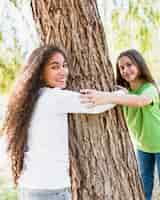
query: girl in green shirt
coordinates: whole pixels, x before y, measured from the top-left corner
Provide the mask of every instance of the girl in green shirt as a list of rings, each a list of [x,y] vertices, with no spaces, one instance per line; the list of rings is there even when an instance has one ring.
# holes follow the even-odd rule
[[[160,109],[159,94],[158,89],[145,61],[141,54],[137,50],[131,49],[120,54],[117,60],[116,68],[117,72],[117,84],[123,87],[125,92],[120,94],[116,94],[115,92],[104,92],[93,90],[82,90],[83,95],[81,97],[83,102],[91,104],[94,106],[96,105],[109,103],[122,105],[125,117],[135,143],[137,151],[138,163],[144,189],[146,200],[151,200],[152,193],[154,180],[154,173],[155,165],[157,165],[159,179],[160,181]]]

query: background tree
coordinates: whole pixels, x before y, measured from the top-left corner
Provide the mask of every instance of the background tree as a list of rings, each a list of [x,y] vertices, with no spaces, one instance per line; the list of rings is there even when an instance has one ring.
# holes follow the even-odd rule
[[[140,200],[144,199],[138,174],[136,161],[134,151],[129,137],[127,128],[120,110],[117,108],[100,115],[71,115],[69,120],[70,124],[70,139],[71,161],[72,189],[74,196],[73,200],[102,200],[106,199],[118,200],[133,199]],[[109,59],[109,55],[105,39],[104,32],[95,0],[38,0],[40,1],[32,0],[32,7],[34,17],[41,40],[43,43],[60,45],[66,48],[71,56],[69,88],[76,90],[83,88],[96,88],[102,90],[111,90],[115,83],[112,66]]]

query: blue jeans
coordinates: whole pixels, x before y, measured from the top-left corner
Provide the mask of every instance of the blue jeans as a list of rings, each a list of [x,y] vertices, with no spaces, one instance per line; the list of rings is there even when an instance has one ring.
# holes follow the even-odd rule
[[[157,167],[158,174],[159,178],[159,182],[160,180],[160,153],[148,153],[138,150],[137,153],[139,169],[142,182],[146,199],[147,200],[151,200],[152,196],[153,184],[154,184],[154,180],[155,164]]]
[[[69,190],[69,189],[50,190],[31,189],[21,188],[19,191],[19,195],[18,200],[71,200],[71,194]]]

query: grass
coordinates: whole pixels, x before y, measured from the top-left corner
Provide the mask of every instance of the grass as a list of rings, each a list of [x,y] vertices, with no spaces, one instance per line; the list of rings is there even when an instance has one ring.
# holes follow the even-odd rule
[[[11,183],[11,182],[7,176],[1,175],[0,178],[0,200],[17,200],[17,192],[16,190]]]

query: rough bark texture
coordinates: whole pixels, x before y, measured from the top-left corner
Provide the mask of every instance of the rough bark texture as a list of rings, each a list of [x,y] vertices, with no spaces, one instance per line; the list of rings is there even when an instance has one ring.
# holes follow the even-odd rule
[[[99,115],[81,115],[79,114],[71,115],[69,119],[70,129],[71,172],[73,199],[84,200],[142,200],[144,199],[140,181],[138,175],[137,166],[134,151],[122,113],[119,107]],[[76,90],[83,88],[96,88],[102,90],[111,90],[115,82],[113,74],[113,70],[110,62],[102,24],[98,12],[95,0],[32,0],[33,15],[35,20],[40,37],[43,43],[56,44],[66,48],[71,55],[71,59],[69,83],[69,88]]]

